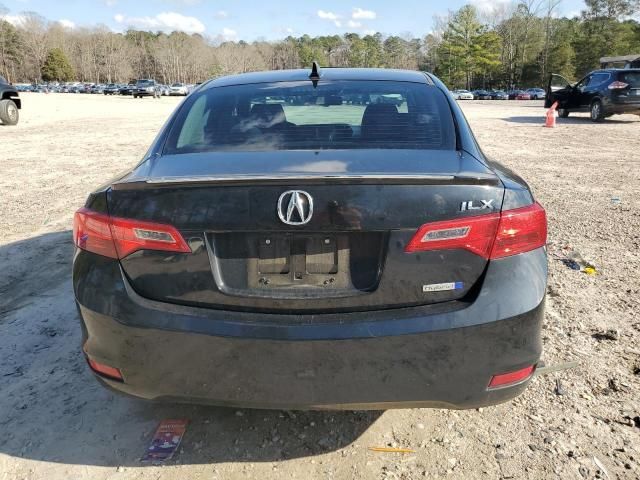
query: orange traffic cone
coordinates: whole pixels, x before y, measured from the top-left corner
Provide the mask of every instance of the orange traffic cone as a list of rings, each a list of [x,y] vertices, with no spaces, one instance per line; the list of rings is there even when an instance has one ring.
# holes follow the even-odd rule
[[[556,117],[558,116],[557,109],[558,103],[557,101],[553,103],[553,104],[549,109],[546,114],[546,120],[544,126],[545,127],[551,128],[555,128],[556,126]]]

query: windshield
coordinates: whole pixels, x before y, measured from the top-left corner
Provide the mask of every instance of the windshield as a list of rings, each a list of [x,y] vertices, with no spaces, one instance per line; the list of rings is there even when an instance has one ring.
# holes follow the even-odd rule
[[[180,83],[175,83],[171,86],[174,87],[181,87],[184,85]]]
[[[153,85],[153,81],[149,80],[138,80],[137,85],[140,86],[149,86]]]
[[[455,149],[455,129],[450,108],[444,94],[435,87],[417,83],[384,81],[320,81],[315,89],[311,81],[243,85],[224,87],[208,87],[190,96],[178,113],[165,145],[165,154],[228,150],[252,151],[267,150],[308,150],[361,148]]]

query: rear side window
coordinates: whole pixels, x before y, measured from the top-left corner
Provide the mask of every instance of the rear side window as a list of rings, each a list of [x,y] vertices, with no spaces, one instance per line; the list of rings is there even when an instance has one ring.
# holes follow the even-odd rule
[[[619,80],[630,85],[632,89],[633,88],[640,88],[640,71],[635,71],[631,72],[621,72],[619,75]]]
[[[605,82],[610,79],[610,74],[608,73],[596,73],[591,76],[587,85],[588,86],[596,86],[601,84]]]
[[[169,134],[164,151],[169,154],[230,150],[241,151],[282,150],[367,149],[428,149],[455,150],[455,129],[450,108],[444,94],[436,87],[419,83],[384,81],[320,81],[315,89],[310,81],[253,84],[224,87],[209,87],[190,96],[178,113]]]

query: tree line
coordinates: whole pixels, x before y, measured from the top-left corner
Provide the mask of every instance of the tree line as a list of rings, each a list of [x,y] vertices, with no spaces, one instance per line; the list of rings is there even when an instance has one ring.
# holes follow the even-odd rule
[[[0,19],[0,75],[14,82],[73,81],[106,83],[125,82],[138,78],[154,78],[163,83],[197,83],[216,76],[260,70],[309,67],[314,60],[325,66],[348,67],[382,67],[433,71],[451,88],[478,88],[544,86],[551,71],[575,79],[597,67],[601,56],[640,53],[640,23],[631,18],[640,11],[640,0],[585,0],[586,9],[575,18],[559,18],[557,13],[561,0],[515,0],[512,4],[497,3],[490,13],[479,11],[471,4],[434,19],[434,30],[422,37],[349,33],[342,35],[288,37],[279,41],[239,41],[215,42],[199,34],[153,32],[133,30],[118,34],[103,26],[71,29],[33,13],[24,13],[16,25]]]

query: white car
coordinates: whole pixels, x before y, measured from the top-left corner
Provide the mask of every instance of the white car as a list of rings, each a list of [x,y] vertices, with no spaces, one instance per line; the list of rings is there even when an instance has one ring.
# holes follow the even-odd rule
[[[462,89],[458,89],[451,92],[453,96],[456,100],[473,100],[474,96],[470,91]]]
[[[169,91],[169,95],[173,96],[182,95],[180,96],[185,96],[189,93],[186,85],[181,83],[175,83],[173,84],[172,84]]]

